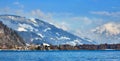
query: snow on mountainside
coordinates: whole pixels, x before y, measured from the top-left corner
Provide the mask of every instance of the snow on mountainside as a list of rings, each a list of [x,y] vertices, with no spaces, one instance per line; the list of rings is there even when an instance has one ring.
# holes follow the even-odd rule
[[[64,44],[76,45],[83,44],[92,44],[92,42],[90,42],[85,39],[83,39],[74,35],[63,30],[59,28],[55,27],[55,26],[41,20],[32,18],[28,19],[24,17],[13,15],[0,15],[0,21],[1,21],[9,27],[17,31],[20,36],[24,38],[23,39],[27,42],[25,43],[32,43],[37,44],[46,43],[55,45]]]

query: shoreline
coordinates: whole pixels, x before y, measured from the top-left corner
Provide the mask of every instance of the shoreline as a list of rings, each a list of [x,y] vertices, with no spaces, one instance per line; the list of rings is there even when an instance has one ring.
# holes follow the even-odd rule
[[[93,51],[99,52],[104,51],[120,51],[120,50],[0,50],[0,52],[80,52]]]
[[[35,52],[39,51],[43,52],[47,51],[51,52],[52,51],[120,51],[120,50],[116,49],[103,49],[99,50],[101,49],[97,50],[88,50],[86,49],[82,50],[84,49],[78,50],[25,50],[13,49],[0,49],[0,53],[2,51],[7,51],[5,52],[10,51],[14,51],[12,52],[17,51],[15,52],[19,51],[17,52],[22,51],[27,52],[31,51],[35,51]]]
[[[66,45],[32,45],[34,44],[27,46],[17,46],[9,48],[6,46],[6,48],[2,48],[1,46],[0,50],[12,50],[15,51],[13,50],[17,51],[16,50],[20,51],[18,50],[23,51],[29,50],[34,51],[38,50],[39,51],[54,51],[59,50],[57,51],[68,50],[66,51],[73,50],[120,50],[120,44],[107,44],[93,45],[85,44],[83,45],[73,46],[65,44]]]

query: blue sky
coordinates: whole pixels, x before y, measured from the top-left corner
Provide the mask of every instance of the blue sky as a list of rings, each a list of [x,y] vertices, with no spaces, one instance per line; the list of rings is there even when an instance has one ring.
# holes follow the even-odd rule
[[[56,26],[75,34],[79,34],[81,37],[81,33],[88,32],[93,29],[97,27],[107,23],[112,22],[120,23],[120,4],[120,0],[0,0],[0,14],[12,14],[24,16],[30,18],[28,17],[33,17],[37,18],[42,19],[45,21],[53,24],[56,25]]]

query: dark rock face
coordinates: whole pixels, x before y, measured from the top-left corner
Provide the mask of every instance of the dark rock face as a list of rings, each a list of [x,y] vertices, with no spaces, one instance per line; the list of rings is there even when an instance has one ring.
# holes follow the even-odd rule
[[[1,22],[0,23],[0,47],[3,48],[13,48],[15,46],[25,46],[24,40],[13,30],[9,28]]]

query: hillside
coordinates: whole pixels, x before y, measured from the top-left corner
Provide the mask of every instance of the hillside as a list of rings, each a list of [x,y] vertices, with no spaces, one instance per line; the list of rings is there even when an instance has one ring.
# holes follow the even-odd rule
[[[9,28],[1,22],[0,23],[0,48],[12,48],[16,46],[25,46],[25,44],[22,38],[13,30]]]

